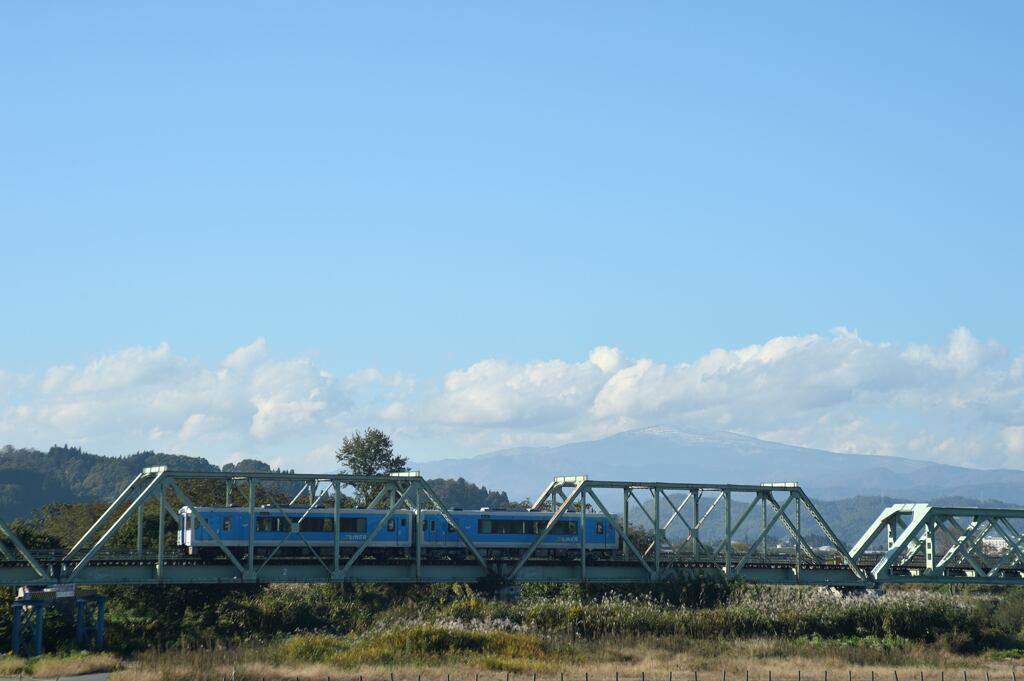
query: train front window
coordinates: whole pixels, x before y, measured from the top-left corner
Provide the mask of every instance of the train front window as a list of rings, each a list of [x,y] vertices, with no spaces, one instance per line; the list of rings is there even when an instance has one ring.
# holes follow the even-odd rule
[[[389,518],[387,524],[387,531],[391,532],[395,531],[396,524],[395,523],[395,519],[393,518]]]
[[[231,531],[231,517],[227,516],[222,519],[222,531]]]
[[[605,534],[604,533],[604,522],[600,521],[596,523],[596,534],[601,535]]]

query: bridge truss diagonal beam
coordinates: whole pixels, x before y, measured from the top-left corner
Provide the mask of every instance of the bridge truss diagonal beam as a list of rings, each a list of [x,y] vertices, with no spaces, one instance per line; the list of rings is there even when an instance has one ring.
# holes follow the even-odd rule
[[[867,546],[880,537],[881,529],[888,528],[890,535],[897,534],[887,542],[888,547],[872,569],[871,576],[876,582],[916,582],[1000,584],[1024,584],[1024,549],[1021,545],[1024,509],[1003,509],[931,506],[927,504],[902,504],[887,508],[854,547],[853,556],[863,555]],[[985,540],[991,538],[1002,539],[1006,544],[1005,549],[995,553],[987,550]]]

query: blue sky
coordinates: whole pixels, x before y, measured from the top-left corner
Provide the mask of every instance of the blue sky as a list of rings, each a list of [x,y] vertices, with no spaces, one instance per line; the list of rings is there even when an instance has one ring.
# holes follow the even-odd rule
[[[0,11],[0,233],[3,245],[3,332],[0,336],[0,440],[39,447],[68,438],[115,454],[153,446],[199,453],[220,460],[245,453],[300,459],[354,426],[385,420],[413,454],[426,457],[509,444],[559,442],[659,420],[722,427],[816,445],[1015,466],[1021,395],[1012,372],[1024,349],[1020,312],[1024,161],[1024,54],[1018,31],[1024,12],[1019,3],[903,3],[898,6],[795,2],[780,4],[587,3],[382,5],[232,3],[183,5],[7,3]],[[935,442],[962,442],[957,454],[909,445],[918,435],[953,427],[922,404],[964,401],[964,385],[887,417],[891,402],[855,395],[845,406],[872,436],[836,443],[829,425],[810,437],[804,423],[772,425],[739,413],[725,420],[651,407],[599,427],[546,423],[558,409],[530,415],[503,408],[468,426],[431,410],[450,396],[452,379],[488,361],[514,372],[549,362],[585,363],[596,347],[618,348],[621,367],[696,365],[719,347],[732,352],[781,337],[843,342],[837,326],[856,331],[868,347],[929,348],[937,358],[966,344],[982,353],[973,370],[995,373],[971,387],[983,403],[1001,385],[1001,412],[987,402]],[[264,362],[306,367],[332,386],[300,384],[289,403],[301,426],[270,443],[255,423],[271,389],[243,388],[220,416],[207,403],[171,408],[149,393],[153,411],[128,417],[116,405],[139,386],[109,379],[105,393],[78,399],[48,377],[165,359],[191,376],[217,372],[230,353],[255,343]],[[180,437],[192,415],[220,419],[222,434],[202,443]],[[155,391],[167,373],[131,374]],[[843,411],[818,403],[807,424]],[[51,416],[68,408],[81,416],[72,425]],[[301,403],[325,403],[305,422]],[[580,411],[596,419],[596,392]],[[556,384],[556,395],[581,391],[576,384]]]

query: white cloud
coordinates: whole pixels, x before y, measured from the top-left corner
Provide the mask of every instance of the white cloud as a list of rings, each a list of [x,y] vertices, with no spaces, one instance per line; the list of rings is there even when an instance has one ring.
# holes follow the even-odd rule
[[[1003,438],[1007,451],[1013,454],[1024,455],[1024,426],[1012,426],[1005,428],[1002,432]]]
[[[43,390],[47,392],[62,391],[80,394],[122,389],[143,384],[163,382],[185,368],[185,359],[171,355],[169,345],[165,343],[153,349],[134,347],[98,358],[81,369],[70,365],[51,368],[44,379]]]
[[[265,339],[261,337],[248,345],[240,347],[233,351],[224,359],[223,364],[226,368],[237,369],[246,367],[263,358],[266,354],[266,344]]]
[[[196,413],[188,416],[183,423],[178,436],[181,441],[186,441],[191,440],[205,433],[210,432],[215,420],[205,414],[200,413]],[[157,429],[155,434],[162,435],[161,431]]]
[[[619,349],[606,346],[600,346],[591,351],[589,358],[590,362],[596,365],[605,373],[615,372],[621,366],[623,359],[623,354]]]
[[[788,442],[839,451],[898,454],[983,466],[1024,465],[1024,456],[1001,433],[1007,423],[1024,423],[1024,375],[1019,358],[1010,364],[998,343],[982,343],[965,328],[956,329],[942,346],[902,346],[868,341],[843,327],[829,334],[774,338],[765,343],[732,350],[715,349],[689,363],[667,364],[644,358],[627,361],[618,350],[602,347],[591,352],[590,364],[602,370],[599,374],[580,365],[554,361],[516,365],[488,360],[449,374],[441,394],[423,411],[425,423],[446,424],[474,439],[510,443],[536,443],[597,436],[618,430],[656,423],[729,429]]]
[[[262,338],[231,352],[222,362],[209,366],[173,353],[167,345],[120,350],[81,366],[57,364],[34,378],[0,369],[0,432],[12,443],[38,446],[68,441],[111,455],[148,447],[197,454],[222,462],[229,456],[257,456],[291,468],[324,463],[342,435],[367,425],[379,425],[394,433],[406,452],[416,456],[417,443],[464,453],[523,444],[552,444],[597,437],[653,423],[728,429],[781,441],[839,451],[896,454],[983,466],[1024,466],[1024,357],[1010,358],[998,343],[980,341],[964,328],[954,330],[945,342],[932,346],[872,342],[840,326],[829,334],[780,337],[742,348],[712,350],[688,362],[670,364],[651,358],[630,358],[620,349],[600,345],[576,360],[550,359],[527,362],[487,359],[451,371],[439,382],[368,368],[340,378],[308,358],[275,358]]]
[[[517,365],[498,360],[484,360],[465,369],[450,372],[445,379],[443,394],[427,406],[428,419],[438,423],[489,426],[505,424],[519,424],[545,430],[551,425],[575,418],[589,407],[594,395],[605,379],[605,375],[598,365],[589,361],[571,364],[558,360],[553,360]]]

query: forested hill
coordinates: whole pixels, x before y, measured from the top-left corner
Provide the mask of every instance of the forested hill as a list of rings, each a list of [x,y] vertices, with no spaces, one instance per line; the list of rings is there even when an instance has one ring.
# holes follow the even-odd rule
[[[126,456],[112,457],[88,453],[76,447],[54,446],[45,452],[34,449],[19,449],[9,445],[0,449],[0,518],[7,520],[28,517],[33,510],[50,503],[70,503],[111,500],[146,467],[162,466],[181,471],[217,471],[221,468],[200,457],[144,451]],[[428,481],[448,506],[470,508],[507,506],[509,502],[506,494],[475,485],[461,478],[457,480],[437,479]],[[257,460],[247,459],[236,463],[225,464],[222,469],[229,472],[271,471],[270,465]]]
[[[33,509],[48,503],[104,500],[114,497],[145,467],[162,466],[191,471],[216,471],[221,469],[202,458],[145,451],[122,457],[109,457],[87,453],[76,447],[55,446],[44,452],[33,449],[17,449],[9,445],[0,450],[0,518],[9,519],[26,515]]]

